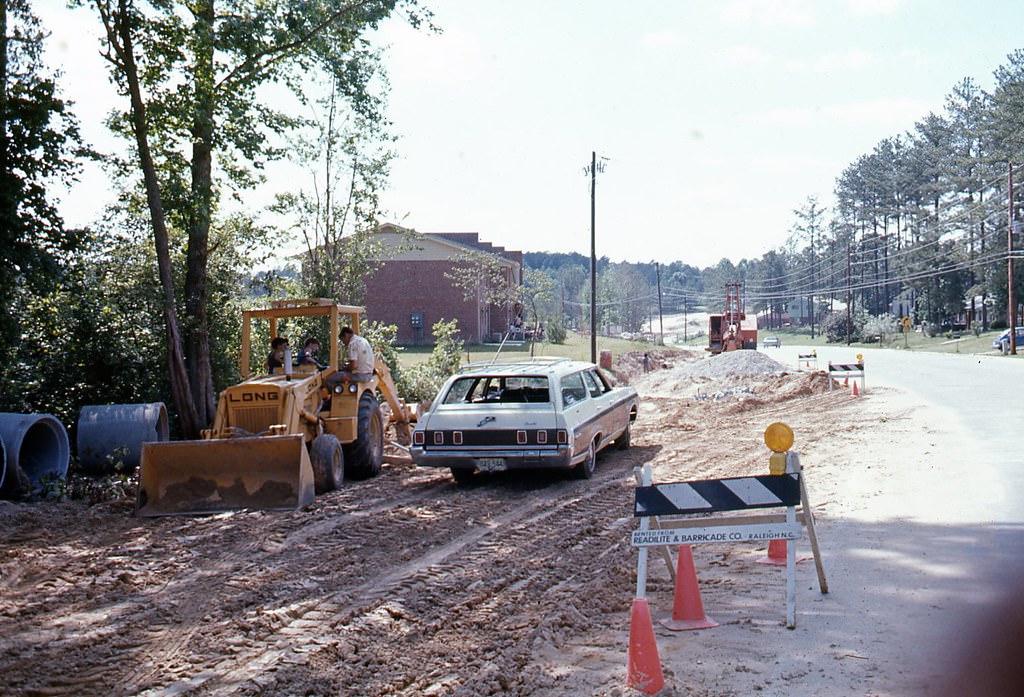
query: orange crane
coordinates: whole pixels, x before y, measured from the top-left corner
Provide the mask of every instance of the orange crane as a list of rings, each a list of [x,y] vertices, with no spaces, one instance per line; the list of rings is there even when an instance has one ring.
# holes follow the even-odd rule
[[[741,294],[741,286],[739,282],[728,282],[726,286],[724,313],[709,315],[709,344],[706,350],[715,355],[725,351],[757,348],[757,327],[756,318],[746,319]]]

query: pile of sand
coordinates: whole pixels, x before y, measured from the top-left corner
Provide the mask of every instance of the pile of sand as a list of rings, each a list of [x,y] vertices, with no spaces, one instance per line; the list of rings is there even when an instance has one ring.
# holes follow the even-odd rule
[[[774,376],[781,376],[787,373],[786,367],[761,352],[749,350],[742,350],[723,353],[702,359],[676,363],[666,368],[637,376],[633,382],[641,395],[693,399],[699,401],[711,400],[716,401],[731,397],[739,397],[753,393],[762,379]]]
[[[786,372],[785,366],[764,354],[754,350],[741,350],[727,352],[710,356],[705,360],[681,366],[678,374],[694,377],[722,378],[734,375],[741,376],[747,376]]]

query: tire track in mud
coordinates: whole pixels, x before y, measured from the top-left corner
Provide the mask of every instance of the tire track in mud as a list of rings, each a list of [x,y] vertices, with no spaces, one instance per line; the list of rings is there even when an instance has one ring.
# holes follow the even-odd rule
[[[599,468],[596,478],[588,482],[553,482],[539,492],[530,492],[527,505],[506,505],[507,510],[437,546],[430,546],[427,551],[392,568],[371,583],[346,583],[344,588],[314,602],[290,608],[282,624],[263,636],[246,638],[247,650],[211,664],[182,683],[148,691],[145,695],[173,695],[185,688],[205,694],[229,694],[249,685],[248,689],[257,689],[271,666],[303,664],[318,651],[350,642],[366,644],[365,634],[374,632],[381,613],[401,616],[406,595],[459,586],[460,580],[490,566],[495,559],[507,555],[508,541],[513,538],[520,557],[544,548],[552,534],[565,535],[564,527],[575,528],[573,550],[593,544],[593,535],[584,523],[606,513],[610,500],[617,500],[620,509],[625,490],[619,458],[614,462]],[[528,562],[514,565],[520,570],[511,578],[501,578],[500,584],[520,593],[552,575],[551,569],[537,568]],[[493,506],[498,503],[489,495],[501,491],[501,483],[484,483],[464,497],[462,513],[476,511],[482,505]],[[501,597],[486,582],[476,585],[469,597],[447,598],[439,607],[467,604],[486,609],[486,600]],[[354,534],[355,541],[376,535],[376,524]],[[622,524],[603,534],[625,535]],[[556,529],[550,523],[554,517],[563,518]],[[569,581],[564,576],[554,581],[554,587]],[[384,525],[392,525],[392,521],[379,521]]]
[[[731,475],[768,467],[756,425],[782,419],[797,428],[798,447],[822,437],[799,425],[815,421],[795,414],[840,408],[852,398],[834,394],[778,400],[694,404],[688,400],[651,399],[636,426],[633,450],[602,453],[594,479],[582,482],[524,473],[478,477],[469,487],[455,487],[446,471],[386,467],[382,476],[318,498],[307,511],[291,513],[240,512],[205,518],[124,523],[117,510],[89,516],[90,534],[54,539],[45,565],[22,576],[39,580],[57,574],[92,587],[68,587],[50,609],[33,596],[32,585],[10,576],[19,607],[34,607],[32,617],[0,616],[0,633],[26,633],[68,613],[83,618],[105,609],[119,613],[97,617],[93,642],[44,644],[10,654],[0,645],[0,671],[17,680],[13,693],[141,694],[337,694],[506,694],[557,693],[564,683],[548,683],[537,656],[565,643],[591,646],[590,636],[619,632],[628,612],[635,559],[627,537],[633,527],[631,466],[653,460],[661,480]],[[53,549],[66,544],[78,554],[66,572]],[[115,579],[126,572],[134,578],[129,586]],[[59,661],[64,676],[51,674]]]
[[[287,521],[263,520],[276,528],[264,538],[241,548],[218,561],[214,570],[204,567],[169,581],[160,592],[170,595],[187,595],[202,599],[186,606],[187,611],[167,620],[150,622],[146,643],[155,645],[136,660],[137,667],[124,680],[126,693],[133,693],[159,680],[168,663],[173,663],[197,633],[210,630],[200,621],[218,604],[219,596],[217,592],[225,586],[244,591],[249,584],[261,584],[260,575],[276,573],[266,564],[270,559],[316,538],[325,536],[356,521],[373,518],[398,507],[411,505],[435,495],[446,483],[439,481],[419,491],[410,493],[400,500],[388,502],[386,496],[376,495],[368,501],[369,505],[359,506],[354,488],[342,489],[313,505],[313,511],[327,516],[310,523],[305,512],[295,513]],[[344,511],[337,515],[330,515],[336,509]],[[306,602],[310,612],[315,603]],[[263,514],[255,514],[262,519],[270,518]],[[357,540],[356,544],[362,544],[366,540]]]
[[[565,529],[585,530],[589,520],[606,518],[611,498],[622,499],[622,473],[605,475],[564,497],[565,483],[535,494],[528,510],[514,510],[494,520],[487,530],[470,532],[428,554],[414,558],[369,586],[361,586],[359,601],[351,601],[351,591],[341,591],[294,614],[289,621],[251,647],[249,660],[222,661],[210,672],[190,683],[192,690],[201,686],[204,694],[265,691],[275,684],[280,667],[304,665],[322,651],[340,653],[337,663],[344,663],[344,652],[336,647],[385,643],[388,636],[380,628],[403,618],[406,593],[415,588],[422,595],[426,590],[456,587],[474,571],[492,566],[513,540],[517,556],[524,558],[511,573],[497,579],[471,578],[467,585],[477,592],[446,599],[437,594],[434,621],[424,617],[419,621],[438,624],[456,608],[468,606],[485,615],[498,616],[508,604],[505,595],[519,596],[540,586],[555,595],[577,582],[576,575],[562,572],[585,549],[593,556],[604,556],[622,545],[632,523],[628,504],[620,517],[607,522],[605,548],[594,539],[603,535],[577,533],[565,553],[561,565],[538,569],[531,567],[530,558],[540,556],[542,562],[552,562],[551,557],[536,553],[550,546],[554,537],[566,540]],[[381,687],[381,693],[408,690],[410,695],[437,686],[435,674],[423,679],[408,674]],[[792,410],[788,405],[758,404],[751,410],[759,421]],[[516,635],[516,647],[544,635],[544,629],[526,621]],[[749,421],[753,413],[725,414],[727,421]],[[558,512],[564,516],[556,533],[546,522]],[[815,407],[824,406],[825,397],[811,399]],[[367,637],[383,632],[386,637],[374,640]],[[323,633],[339,637],[324,640]]]

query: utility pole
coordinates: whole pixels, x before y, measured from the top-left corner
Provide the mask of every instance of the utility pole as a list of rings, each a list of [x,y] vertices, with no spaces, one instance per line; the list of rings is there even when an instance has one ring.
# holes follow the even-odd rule
[[[815,336],[814,294],[816,283],[816,260],[814,244],[814,240],[815,224],[810,225],[810,243],[811,259],[812,289],[809,297],[810,319],[810,334],[812,340]]]
[[[658,298],[659,322],[659,345],[664,345],[663,313],[662,295],[661,286],[660,264],[656,263],[657,284]]]
[[[597,363],[597,355],[596,292],[597,279],[596,270],[596,251],[595,218],[596,174],[596,151],[592,151],[592,160],[590,168],[591,180],[591,257],[590,261],[591,281],[591,310],[590,314],[591,336],[591,363]]]
[[[597,312],[596,308],[597,286],[597,269],[595,223],[596,177],[598,169],[596,151],[592,151],[592,159],[589,168],[584,167],[584,174],[589,173],[591,178],[591,204],[590,208],[591,218],[591,257],[590,261],[591,283],[590,321],[591,327],[591,363],[597,363]],[[604,172],[604,164],[602,163],[600,169]],[[608,158],[602,157],[602,161]]]
[[[1008,197],[1009,201],[1007,238],[1008,252],[1008,316],[1010,355],[1017,355],[1016,332],[1016,304],[1014,292],[1014,277],[1013,236],[1015,219],[1014,210],[1013,169],[1012,161],[1008,165]]]
[[[846,294],[847,316],[847,346],[851,344],[852,323],[851,314],[851,305],[852,301],[851,292],[851,257],[850,242],[848,239],[847,246],[847,270],[846,279],[847,290]]]
[[[688,301],[686,292],[684,289],[683,294],[683,304],[684,326],[684,344],[688,342],[688,319],[687,315],[688,305]]]

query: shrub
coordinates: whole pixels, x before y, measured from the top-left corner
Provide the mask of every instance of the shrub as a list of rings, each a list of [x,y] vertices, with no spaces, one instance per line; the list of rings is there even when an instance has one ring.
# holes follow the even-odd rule
[[[826,338],[829,343],[838,343],[845,342],[847,338],[847,315],[845,311],[838,311],[830,313],[824,318],[821,329]],[[855,315],[851,320],[851,341],[859,341],[860,337],[860,330],[857,320],[858,319]]]
[[[566,330],[561,320],[551,321],[546,324],[546,339],[549,343],[561,345],[565,343],[567,336]]]
[[[426,361],[410,368],[404,375],[403,392],[407,401],[416,402],[434,398],[444,381],[460,368],[464,342],[457,338],[458,330],[456,319],[448,321],[440,320],[432,328],[435,344],[433,351]]]
[[[897,319],[891,314],[886,313],[881,315],[870,317],[866,321],[862,330],[862,336],[864,341],[869,343],[880,342],[884,342],[886,335],[895,334],[898,330],[899,324]]]

